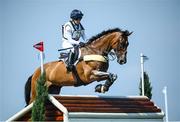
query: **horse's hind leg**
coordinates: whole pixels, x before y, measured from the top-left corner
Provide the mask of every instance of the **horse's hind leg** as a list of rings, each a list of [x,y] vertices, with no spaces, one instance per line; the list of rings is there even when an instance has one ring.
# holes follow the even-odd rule
[[[95,70],[94,69],[93,74],[100,77],[105,76],[107,76],[107,80],[106,80],[105,84],[102,85],[102,84],[97,85],[95,88],[95,92],[103,93],[109,90],[109,88],[117,78],[117,75],[111,73],[105,72]]]
[[[36,95],[36,91],[37,81],[40,76],[41,72],[40,73],[40,69],[37,69],[33,75],[32,77],[31,86],[31,98],[29,103],[32,103],[35,99]]]

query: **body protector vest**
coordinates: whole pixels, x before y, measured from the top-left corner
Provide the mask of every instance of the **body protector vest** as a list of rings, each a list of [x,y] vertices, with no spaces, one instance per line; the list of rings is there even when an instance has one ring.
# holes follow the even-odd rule
[[[62,35],[63,43],[66,43],[67,46],[67,42],[68,43],[72,45],[76,44],[75,45],[79,44],[80,40],[80,38],[81,36],[83,40],[85,40],[85,36],[84,27],[80,24],[82,23],[78,24],[78,25],[71,21],[70,21],[66,23],[62,26]],[[66,45],[65,47],[67,47]]]
[[[79,40],[80,37],[84,35],[84,29],[82,25],[81,24],[81,23],[78,25],[73,24],[73,23],[74,22],[70,21],[73,27],[74,31],[72,33],[72,39],[77,40]]]

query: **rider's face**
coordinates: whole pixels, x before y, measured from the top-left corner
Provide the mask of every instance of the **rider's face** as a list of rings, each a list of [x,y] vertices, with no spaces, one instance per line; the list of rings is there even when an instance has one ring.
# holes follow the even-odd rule
[[[75,24],[80,24],[81,19],[77,19],[79,20],[74,20]]]

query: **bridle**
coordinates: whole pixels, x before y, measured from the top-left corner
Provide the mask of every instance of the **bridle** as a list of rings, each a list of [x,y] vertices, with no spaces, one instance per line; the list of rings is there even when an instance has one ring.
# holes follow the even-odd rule
[[[118,43],[116,47],[114,50],[109,51],[109,49],[107,49],[108,50],[103,52],[103,56],[106,57],[108,60],[112,61],[116,59],[116,57],[118,56],[118,51],[123,50],[124,52],[125,48],[127,48],[128,45],[128,42],[127,42],[127,45],[125,45],[125,43],[119,43],[122,42],[122,41],[124,38],[122,38]],[[108,56],[108,55],[110,55]],[[111,56],[109,57],[109,56]],[[126,47],[125,47],[126,46]],[[110,57],[111,57],[111,58]]]
[[[125,41],[126,42],[121,41],[125,38],[122,38],[118,43],[116,49],[114,49],[115,55],[118,56],[118,51],[122,50],[123,52],[127,50],[126,49],[129,43]],[[121,44],[121,42],[122,42],[122,43]],[[127,44],[126,45],[126,43],[127,43]]]

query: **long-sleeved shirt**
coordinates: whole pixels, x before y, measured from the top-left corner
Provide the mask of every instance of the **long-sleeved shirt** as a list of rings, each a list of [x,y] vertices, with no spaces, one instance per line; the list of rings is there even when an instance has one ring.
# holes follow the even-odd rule
[[[80,24],[78,24],[78,25],[71,21],[70,21],[66,23],[65,23],[62,28],[62,41],[63,39],[62,47],[65,48],[73,47],[73,45],[78,45],[80,42],[80,38],[82,38],[85,42],[86,38],[83,26]]]

